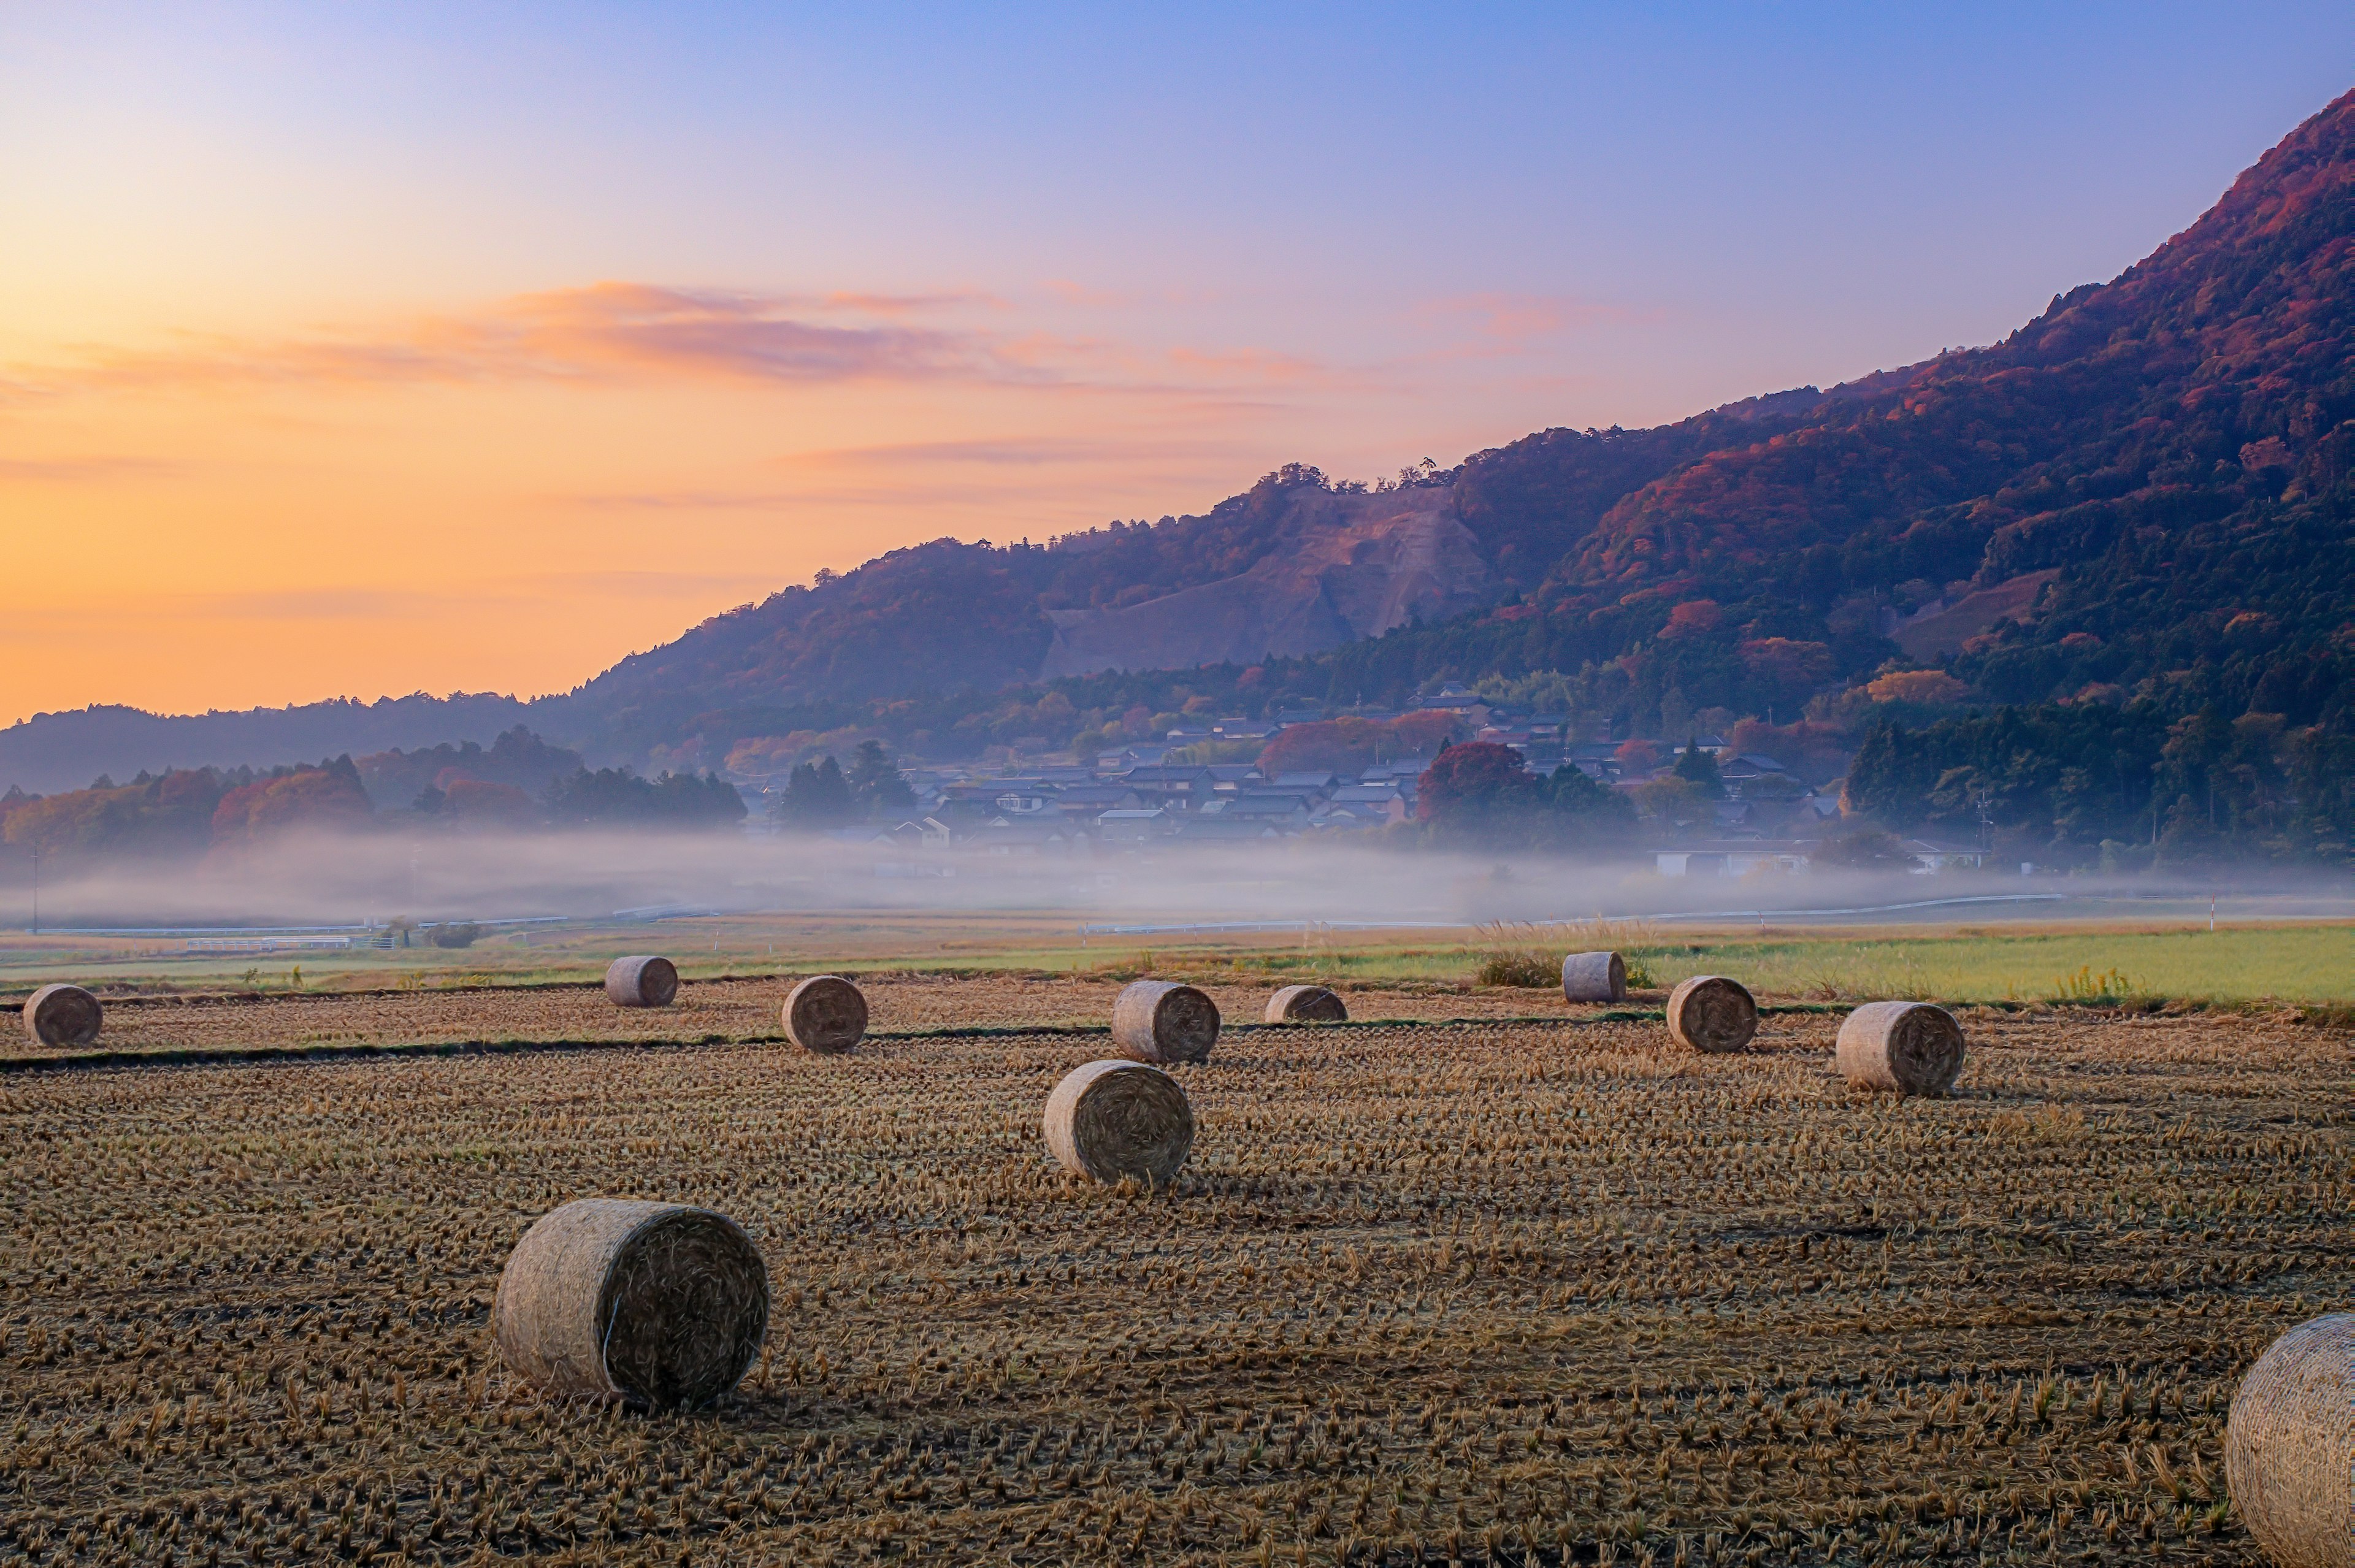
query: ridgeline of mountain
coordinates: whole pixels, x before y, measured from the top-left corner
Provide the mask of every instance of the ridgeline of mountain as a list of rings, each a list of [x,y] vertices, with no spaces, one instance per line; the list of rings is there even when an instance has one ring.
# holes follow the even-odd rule
[[[1315,467],[1289,464],[1202,515],[1118,523],[1033,546],[940,540],[890,552],[853,570],[717,616],[662,647],[624,660],[570,695],[575,725],[634,734],[654,711],[707,713],[849,702],[969,687],[984,690],[1105,670],[1166,670],[1310,655],[1418,621],[1441,621],[1537,586],[1551,565],[1629,492],[1738,438],[1791,427],[1820,398],[1813,388],[1740,402],[1670,426],[1642,432],[1548,431],[1390,488],[1331,483]]]
[[[104,774],[126,784],[139,772],[278,763],[348,753],[355,755],[472,740],[485,745],[517,723],[536,721],[532,706],[505,696],[458,694],[442,699],[421,694],[366,703],[348,699],[282,708],[165,717],[118,705],[44,714],[0,731],[0,791],[14,785],[37,794],[80,788]]]
[[[1060,741],[1130,712],[1198,699],[1259,710],[1282,700],[1398,702],[1421,680],[1562,671],[1580,710],[1643,733],[1706,709],[1785,717],[1891,668],[1935,665],[1980,697],[2010,703],[2152,701],[2161,712],[2264,713],[2289,725],[2348,728],[2355,713],[2355,378],[2350,360],[2355,232],[2355,93],[2296,128],[2194,224],[2110,283],[2074,288],[2004,341],[1838,386],[1771,394],[1649,431],[1549,431],[1372,491],[1294,464],[1199,516],[1115,525],[1033,546],[934,540],[720,615],[527,712],[534,729],[603,760],[717,761],[741,739],[863,726],[945,756],[995,741]],[[335,752],[492,735],[520,713],[430,717],[396,733],[344,734],[385,704],[299,709],[302,740],[278,738],[293,715],[47,716],[0,734],[0,780]]]

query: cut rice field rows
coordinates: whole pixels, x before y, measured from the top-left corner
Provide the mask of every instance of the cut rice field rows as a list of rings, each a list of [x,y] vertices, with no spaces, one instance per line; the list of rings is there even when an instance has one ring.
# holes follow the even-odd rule
[[[2224,1495],[2218,1444],[2237,1376],[2282,1328],[2344,1300],[2355,1227],[2345,1038],[2280,1020],[1966,1012],[1971,1053],[1955,1098],[1901,1102],[1851,1092],[1830,1069],[1833,1017],[1772,1016],[1749,1053],[1700,1059],[1648,1022],[1462,1022],[1232,1033],[1205,1065],[1178,1069],[1199,1128],[1189,1165],[1167,1189],[1092,1186],[1055,1168],[1039,1134],[1048,1090],[1103,1040],[1060,1034],[879,1039],[835,1059],[770,1045],[39,1071],[1,1079],[0,1562],[759,1563],[1849,1563],[1901,1560],[2256,1563]],[[734,1215],[766,1254],[774,1305],[766,1350],[739,1392],[705,1414],[658,1417],[543,1400],[500,1368],[485,1326],[501,1264],[532,1219],[591,1193],[696,1201]],[[368,1027],[496,1035],[480,992]]]
[[[104,1030],[95,1049],[107,1053],[158,1054],[346,1049],[483,1042],[722,1043],[779,1040],[783,1032],[781,1008],[793,978],[759,977],[690,982],[666,1008],[616,1008],[600,984],[349,992],[153,995],[106,998]],[[1032,1028],[1103,1031],[1121,985],[1101,977],[880,976],[860,976],[873,1031],[887,1034]],[[1557,991],[1429,986],[1353,989],[1347,995],[1359,1018],[1425,1020],[1540,1016],[1594,1017],[1609,1008],[1567,1006]],[[1229,981],[1206,986],[1229,1025],[1257,1023],[1270,993],[1266,987]],[[0,1064],[81,1052],[41,1047],[19,1036],[0,1044]],[[1656,994],[1631,998],[1626,1008],[1659,1008]]]

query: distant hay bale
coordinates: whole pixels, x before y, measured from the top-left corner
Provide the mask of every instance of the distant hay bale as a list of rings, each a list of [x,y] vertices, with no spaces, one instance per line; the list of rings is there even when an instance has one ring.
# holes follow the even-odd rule
[[[1561,969],[1561,983],[1565,999],[1571,1002],[1617,1002],[1625,1000],[1627,991],[1625,965],[1620,954],[1614,952],[1572,953],[1564,958]]]
[[[804,1049],[816,1054],[839,1054],[852,1051],[862,1041],[868,1021],[868,1003],[857,985],[838,976],[827,975],[808,977],[794,987],[783,1007],[783,1022],[788,1039]]]
[[[1756,1033],[1759,1017],[1753,997],[1741,984],[1724,976],[1695,976],[1678,984],[1670,994],[1666,1009],[1668,1030],[1678,1042],[1707,1054],[1732,1052],[1743,1050]]]
[[[91,1044],[99,1036],[102,1024],[102,1008],[97,998],[84,988],[68,984],[52,984],[37,988],[24,1005],[23,1018],[27,1038],[35,1044],[48,1047],[73,1047]]]
[[[2355,1497],[2349,1479],[2355,1467],[2355,1314],[2331,1314],[2298,1325],[2279,1337],[2245,1375],[2231,1403],[2224,1445],[2227,1488],[2253,1538],[2279,1568],[2349,1568],[2355,1563]]]
[[[1836,1061],[1839,1072],[1855,1086],[1910,1095],[1943,1095],[1950,1089],[1963,1064],[1966,1042],[1958,1022],[1945,1009],[1927,1003],[1888,1000],[1863,1004],[1852,1011],[1837,1033]]]
[[[1207,1061],[1221,1026],[1217,1005],[1202,991],[1191,986],[1142,979],[1126,986],[1115,1000],[1112,1027],[1113,1039],[1125,1054],[1135,1061],[1155,1063],[1188,1063]]]
[[[732,1220],[709,1210],[661,1202],[588,1198],[567,1203],[535,1221],[516,1247],[501,1276],[494,1304],[494,1333],[504,1358],[516,1372],[549,1393],[620,1401],[644,1409],[701,1408],[733,1389],[758,1353],[768,1324],[769,1293],[767,1268],[756,1246]]]
[[[1092,1061],[1074,1070],[1059,1083],[1047,1103],[1043,1117],[1045,1137],[1057,1161],[1071,1172],[1106,1183],[1129,1179],[1161,1186],[1171,1180],[1185,1162],[1193,1141],[1194,1125],[1188,1096],[1174,1078],[1156,1067],[1129,1060]]]
[[[1329,988],[1312,985],[1295,985],[1282,987],[1273,993],[1266,1006],[1263,1020],[1269,1024],[1347,1021],[1347,1006],[1339,996]]]
[[[655,955],[633,955],[617,958],[610,965],[605,978],[605,989],[610,999],[617,1006],[634,1008],[662,1008],[669,1006],[676,997],[680,984],[676,967],[668,959]]]

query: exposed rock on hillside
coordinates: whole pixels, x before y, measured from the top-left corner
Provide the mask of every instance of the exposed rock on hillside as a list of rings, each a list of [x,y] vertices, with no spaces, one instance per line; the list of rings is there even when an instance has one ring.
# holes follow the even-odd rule
[[[1413,618],[1436,619],[1478,607],[1494,598],[1493,581],[1472,533],[1456,516],[1452,487],[1420,485],[1378,494],[1300,493],[1285,525],[1261,559],[1241,573],[1126,606],[1050,612],[1055,635],[1039,674],[1047,678],[1114,668],[1173,668],[1228,661],[1247,663],[1270,655],[1299,656],[1387,631]]]

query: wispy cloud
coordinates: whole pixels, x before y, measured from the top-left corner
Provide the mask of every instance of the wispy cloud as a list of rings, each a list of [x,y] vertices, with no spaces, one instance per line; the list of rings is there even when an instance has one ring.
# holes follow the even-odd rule
[[[16,366],[10,379],[20,388],[37,390],[209,389],[239,384],[368,386],[421,382],[714,379],[802,386],[861,380],[1048,383],[1064,377],[1034,334],[1017,341],[972,328],[921,324],[925,314],[996,301],[974,294],[785,296],[608,283],[518,296],[473,314],[434,316],[378,330],[334,332],[262,342],[188,334],[162,348],[133,350],[89,347],[48,367]]]
[[[891,443],[819,449],[777,459],[774,466],[788,470],[946,468],[963,467],[1020,468],[1070,464],[1114,464],[1198,455],[1219,444],[1209,441],[1155,438],[1029,436]]]
[[[18,396],[90,391],[214,391],[243,386],[365,389],[413,384],[487,384],[528,381],[591,385],[700,379],[794,388],[857,383],[961,383],[1073,392],[1201,395],[1361,387],[1367,373],[1273,347],[1192,346],[1159,349],[1103,336],[1064,335],[1001,319],[1013,306],[987,293],[764,294],[611,282],[515,296],[476,311],[264,340],[189,333],[144,349],[86,345],[59,353],[48,364],[0,367]]]

